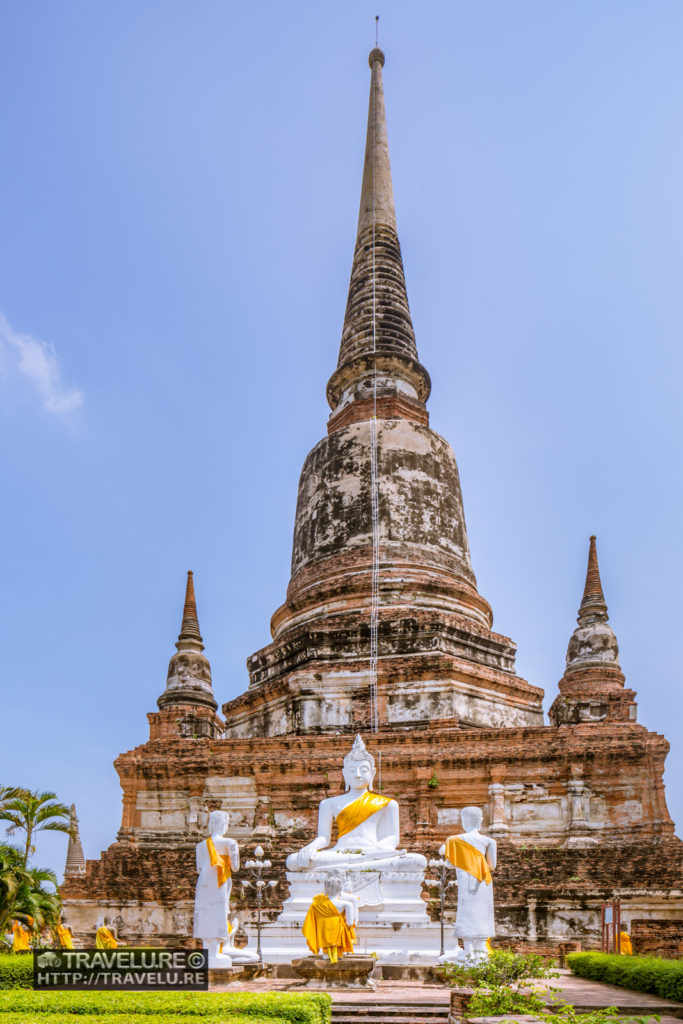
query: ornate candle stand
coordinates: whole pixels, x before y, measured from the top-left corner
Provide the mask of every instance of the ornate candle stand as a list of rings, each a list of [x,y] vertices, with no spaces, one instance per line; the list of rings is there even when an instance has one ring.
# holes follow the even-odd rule
[[[244,888],[255,888],[257,899],[257,954],[259,962],[262,962],[261,937],[261,907],[264,888],[273,888],[278,884],[277,880],[263,880],[262,875],[264,870],[272,866],[271,860],[263,860],[264,854],[263,848],[259,844],[254,851],[255,860],[247,860],[243,866],[250,872],[255,881],[242,880],[240,884]]]
[[[437,879],[425,879],[425,884],[432,887],[438,887],[440,899],[440,956],[443,956],[445,951],[444,942],[444,909],[446,893],[451,886],[458,885],[455,879],[447,880],[447,870],[453,866],[445,859],[445,844],[439,848],[439,859],[429,859],[428,866],[433,870],[439,873]]]

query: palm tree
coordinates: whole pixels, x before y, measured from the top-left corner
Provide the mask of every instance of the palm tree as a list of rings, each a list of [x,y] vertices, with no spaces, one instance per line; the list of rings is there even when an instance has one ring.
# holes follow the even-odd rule
[[[0,811],[4,808],[7,801],[17,796],[19,790],[15,787],[7,787],[1,784],[0,785]]]
[[[58,801],[55,792],[36,792],[20,787],[13,790],[4,790],[4,795],[0,802],[0,819],[10,823],[6,830],[8,835],[13,835],[18,831],[24,834],[25,838],[23,846],[21,866],[26,869],[30,854],[34,852],[33,837],[39,831],[48,830],[71,834],[70,817],[70,809]]]
[[[38,934],[47,926],[54,929],[58,923],[62,905],[60,896],[56,890],[57,880],[54,874],[51,870],[43,868],[30,868],[27,873],[29,877],[20,887],[14,902],[12,910],[14,917],[29,923],[31,918],[33,930]],[[46,881],[54,887],[55,891],[50,891],[43,886]]]
[[[22,852],[12,845],[3,843],[0,846],[0,933],[4,933],[8,921],[12,918],[14,905],[22,888],[32,883],[29,873],[21,867]]]
[[[27,869],[22,866],[23,851],[12,844],[0,843],[0,933],[4,932],[9,921],[13,919],[17,919],[29,924],[38,932],[46,926],[56,927],[61,909],[61,900],[57,892],[57,878],[51,870],[37,867]],[[54,887],[54,892],[44,887],[46,882]]]

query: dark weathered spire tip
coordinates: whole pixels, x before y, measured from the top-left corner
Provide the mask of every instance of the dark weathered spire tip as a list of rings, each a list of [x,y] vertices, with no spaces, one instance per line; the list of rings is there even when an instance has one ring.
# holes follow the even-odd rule
[[[187,575],[186,591],[181,629],[179,636],[179,643],[186,640],[195,641],[202,645],[202,638],[199,628],[192,570],[188,570]]]
[[[596,535],[591,535],[589,542],[589,552],[585,585],[579,615],[601,613],[607,619],[607,608],[602,587],[597,556]]]
[[[368,62],[371,69],[376,61],[383,67],[385,63],[385,56],[383,51],[378,47],[374,47],[371,51],[369,55]]]

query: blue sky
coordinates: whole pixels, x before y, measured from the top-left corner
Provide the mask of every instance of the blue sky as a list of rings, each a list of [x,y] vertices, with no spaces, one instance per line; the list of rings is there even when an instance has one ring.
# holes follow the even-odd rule
[[[589,534],[597,533],[603,582],[628,684],[638,691],[640,722],[670,739],[666,794],[674,820],[683,823],[683,739],[680,726],[681,430],[683,195],[683,6],[678,2],[409,2],[278,3],[22,0],[0,10],[0,112],[4,155],[0,165],[0,450],[3,486],[3,734],[0,781],[51,789],[78,807],[87,857],[112,843],[120,823],[120,791],[112,759],[147,739],[146,712],[155,710],[179,626],[186,569],[194,569],[200,620],[219,703],[246,689],[245,657],[269,641],[269,617],[285,596],[298,477],[305,454],[326,431],[325,383],[336,362],[355,234],[375,12],[387,58],[384,75],[399,230],[420,357],[432,375],[431,425],[451,442],[459,462],[473,563],[481,592],[493,605],[496,629],[518,642],[518,672],[554,697],[581,597]],[[58,835],[41,842],[38,858],[62,868],[66,843]]]

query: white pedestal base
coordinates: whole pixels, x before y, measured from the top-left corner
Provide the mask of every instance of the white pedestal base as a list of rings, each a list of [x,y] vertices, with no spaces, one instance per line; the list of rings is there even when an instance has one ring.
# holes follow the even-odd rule
[[[421,895],[425,871],[366,870],[344,872],[345,879],[344,888],[358,896],[360,901],[358,930],[364,932],[366,925],[384,924],[394,926],[416,925],[421,926],[430,924],[426,906]],[[326,871],[318,869],[309,871],[287,872],[290,894],[277,921],[278,925],[295,924],[301,927],[314,896],[321,892]]]
[[[242,948],[232,947],[230,955],[234,966],[241,966],[254,963],[258,963],[259,959],[255,949],[248,946]]]
[[[209,955],[208,960],[208,969],[230,969],[233,965],[232,959],[229,955],[221,954]]]
[[[430,922],[425,925],[380,923],[365,923],[361,921],[357,927],[357,941],[353,952],[361,955],[378,953],[378,964],[400,964],[433,965],[438,963],[440,947],[440,924]],[[308,949],[299,924],[281,924],[279,920],[274,923],[264,925],[262,929],[262,945],[263,961],[272,964],[290,963],[294,959],[312,955]]]

